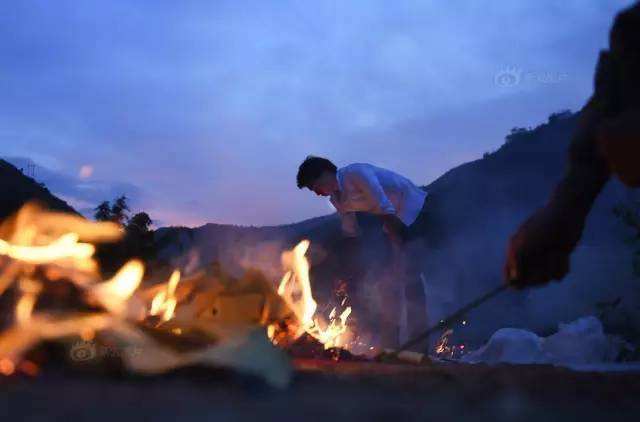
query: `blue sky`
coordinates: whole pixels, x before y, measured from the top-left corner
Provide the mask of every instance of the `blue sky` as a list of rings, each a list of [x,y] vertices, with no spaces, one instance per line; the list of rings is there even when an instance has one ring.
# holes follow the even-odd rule
[[[0,3],[0,154],[20,164],[31,158],[38,166],[35,177],[82,210],[123,192],[132,198],[133,208],[146,210],[162,224],[198,225],[207,222],[262,225],[287,223],[331,212],[328,203],[294,186],[297,167],[307,154],[325,155],[341,165],[362,160],[393,169],[424,185],[447,170],[499,147],[510,127],[536,125],[561,108],[579,109],[590,93],[594,66],[600,49],[606,46],[608,28],[616,12],[633,2],[620,0],[512,1],[246,1],[49,1],[15,0]]]

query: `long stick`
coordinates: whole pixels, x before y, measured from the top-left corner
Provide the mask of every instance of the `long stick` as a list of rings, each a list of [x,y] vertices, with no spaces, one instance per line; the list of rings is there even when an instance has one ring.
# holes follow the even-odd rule
[[[508,288],[507,284],[503,284],[498,286],[462,307],[448,317],[437,324],[431,327],[419,335],[411,339],[399,347],[395,353],[395,354],[404,351],[428,338],[431,334],[448,326],[461,318],[470,311],[496,296]]]

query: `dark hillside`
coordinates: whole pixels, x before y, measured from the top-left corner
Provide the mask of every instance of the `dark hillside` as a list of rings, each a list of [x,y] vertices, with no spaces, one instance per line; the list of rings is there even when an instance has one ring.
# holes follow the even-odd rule
[[[50,209],[76,213],[67,203],[53,195],[46,187],[40,184],[35,180],[25,175],[16,167],[4,160],[0,159],[0,219],[4,218],[14,213],[26,202],[32,200],[36,200]]]

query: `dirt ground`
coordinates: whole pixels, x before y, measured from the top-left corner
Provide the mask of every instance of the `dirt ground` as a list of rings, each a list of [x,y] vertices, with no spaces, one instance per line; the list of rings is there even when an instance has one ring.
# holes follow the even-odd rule
[[[352,421],[403,420],[480,420],[507,421],[640,420],[640,373],[584,373],[539,365],[489,367],[482,365],[440,364],[424,367],[370,363],[298,360],[295,379],[290,387],[284,390],[274,390],[255,378],[238,376],[233,373],[193,368],[158,377],[141,377],[89,374],[62,368],[47,369],[35,378],[13,378],[0,380],[1,397],[0,416],[4,420],[125,421],[226,420],[259,421],[347,420]]]

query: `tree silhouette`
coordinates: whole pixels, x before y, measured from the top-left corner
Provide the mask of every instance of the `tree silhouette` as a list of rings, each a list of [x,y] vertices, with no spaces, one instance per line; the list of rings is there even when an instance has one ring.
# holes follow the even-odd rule
[[[510,132],[505,138],[506,143],[509,143],[515,140],[523,139],[531,134],[532,130],[531,128],[521,127],[513,127],[510,131]]]
[[[111,207],[109,201],[104,201],[98,205],[94,210],[94,216],[95,220],[100,221],[111,221],[112,219]]]
[[[112,221],[113,221],[119,224],[124,225],[128,219],[128,215],[127,215],[130,210],[127,202],[128,198],[124,195],[121,196],[115,199],[111,207],[111,211]]]
[[[139,212],[131,217],[128,222],[127,226],[127,230],[136,230],[140,232],[145,233],[150,231],[150,227],[153,222],[149,216],[146,212]]]
[[[570,118],[573,114],[570,109],[565,109],[551,114],[548,118],[548,123],[553,123]]]
[[[94,210],[95,219],[101,221],[111,221],[121,225],[124,229],[124,236],[117,242],[99,245],[96,256],[99,260],[101,270],[108,274],[112,274],[127,261],[133,258],[138,258],[148,262],[156,256],[156,247],[154,239],[154,232],[151,228],[153,221],[146,212],[138,212],[129,218],[130,209],[128,203],[128,199],[124,194],[112,201],[103,201]]]

